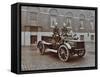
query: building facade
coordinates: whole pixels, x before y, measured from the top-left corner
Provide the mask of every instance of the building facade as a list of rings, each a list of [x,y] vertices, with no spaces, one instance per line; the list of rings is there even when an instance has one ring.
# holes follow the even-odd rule
[[[73,32],[77,34],[80,40],[83,40],[87,42],[95,42],[95,11],[89,10],[72,9],[66,9],[52,8],[36,7],[29,7],[23,6],[21,9],[21,24],[22,28],[21,26],[22,32],[21,30],[21,35],[22,43],[21,41],[22,46],[29,46],[34,44],[38,44],[36,43],[41,40],[45,40],[48,41],[50,37],[51,39],[53,29],[56,24],[59,28],[61,33],[61,29],[65,23],[66,24],[67,24],[69,28],[71,28]]]

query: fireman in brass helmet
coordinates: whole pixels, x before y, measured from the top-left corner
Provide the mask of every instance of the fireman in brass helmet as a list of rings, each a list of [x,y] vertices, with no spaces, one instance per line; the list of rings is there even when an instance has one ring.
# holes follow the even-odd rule
[[[70,25],[65,23],[63,24],[62,33],[62,40],[66,40],[67,41],[72,39],[72,37],[73,33],[71,27],[68,26]]]
[[[67,26],[64,22],[62,30],[62,36],[67,36],[68,31]]]
[[[53,30],[53,34],[55,35],[59,35],[59,28],[57,26],[56,24]]]
[[[57,23],[56,23],[54,28],[53,31],[53,36],[52,34],[53,41],[52,39],[53,43],[58,43],[60,40],[60,32],[58,26],[57,28]]]

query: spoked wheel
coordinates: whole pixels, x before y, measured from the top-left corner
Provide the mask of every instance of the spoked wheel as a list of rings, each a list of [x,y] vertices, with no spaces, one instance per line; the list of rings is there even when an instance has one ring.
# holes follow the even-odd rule
[[[43,43],[41,42],[43,41],[39,41],[38,45],[37,46],[39,49],[41,55],[44,55],[45,51],[45,47]]]
[[[83,50],[78,51],[77,55],[80,57],[83,57],[85,54],[85,49]]]
[[[68,48],[64,45],[61,45],[58,50],[58,56],[60,60],[65,62],[68,61],[69,57],[69,52]]]

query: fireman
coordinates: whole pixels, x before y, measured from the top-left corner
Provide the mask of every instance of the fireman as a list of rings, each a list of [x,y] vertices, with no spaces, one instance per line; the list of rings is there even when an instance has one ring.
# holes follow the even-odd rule
[[[62,36],[67,36],[68,30],[66,24],[64,23],[62,30]]]
[[[67,26],[64,22],[63,27],[61,30],[62,30],[61,36],[62,34],[62,40],[67,39],[68,35],[68,31]]]
[[[53,35],[59,35],[59,28],[56,26],[58,25],[56,25],[53,30]]]
[[[53,38],[52,42],[54,43],[58,43],[60,40],[60,32],[58,26],[57,28],[57,24],[56,24],[53,30],[53,34],[52,38]]]

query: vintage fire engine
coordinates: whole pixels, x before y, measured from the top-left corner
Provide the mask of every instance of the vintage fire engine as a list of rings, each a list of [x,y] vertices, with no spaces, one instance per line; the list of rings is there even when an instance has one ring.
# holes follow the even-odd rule
[[[67,26],[67,28],[63,27],[62,30],[62,34],[58,33],[60,32],[56,30],[58,30],[56,26],[55,28],[57,29],[54,29],[54,30],[51,41],[49,42],[45,42],[47,41],[42,40],[38,42],[37,47],[38,47],[40,52],[42,55],[45,54],[45,51],[49,51],[57,53],[60,60],[65,62],[69,60],[68,59],[72,56],[76,54],[77,55],[79,56],[77,57],[83,57],[85,54],[85,42],[83,40],[79,40],[77,36],[76,38],[77,34],[71,35],[73,34],[68,32],[71,31],[69,32],[73,31],[69,28],[69,31]]]

